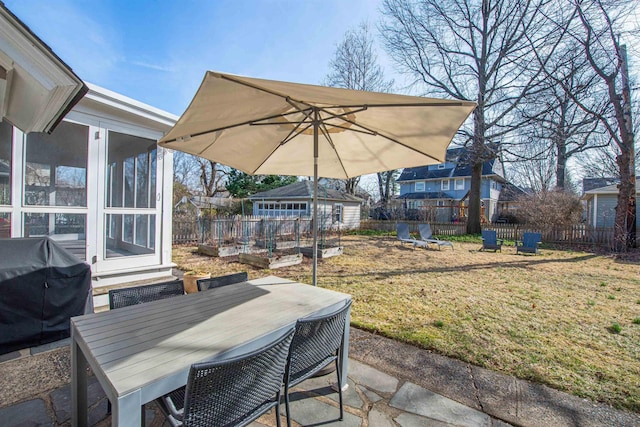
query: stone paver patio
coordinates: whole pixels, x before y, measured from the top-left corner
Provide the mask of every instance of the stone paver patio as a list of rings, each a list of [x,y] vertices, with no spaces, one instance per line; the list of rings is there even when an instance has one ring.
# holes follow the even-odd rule
[[[332,387],[336,380],[335,374],[310,379],[296,387],[291,397],[293,426],[387,427],[504,426],[514,425],[535,426],[598,426],[602,425],[633,426],[640,425],[640,415],[618,410],[559,392],[550,388],[505,376],[352,328],[348,389],[344,392],[345,416],[343,421],[339,421],[338,395]],[[61,348],[47,348],[21,354],[4,356],[0,361],[0,424],[5,427],[28,426],[70,426],[69,348],[64,342]],[[106,396],[93,376],[89,383],[90,425],[103,427],[110,426]],[[153,403],[146,406],[146,426],[157,427],[169,425]],[[273,411],[252,423],[252,427],[276,426]]]

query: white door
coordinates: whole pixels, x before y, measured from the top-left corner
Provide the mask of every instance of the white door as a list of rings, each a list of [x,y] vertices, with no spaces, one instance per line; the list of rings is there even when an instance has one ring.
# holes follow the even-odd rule
[[[157,183],[162,182],[160,176],[162,169],[159,165],[156,140],[108,130],[106,136],[101,174],[104,185],[104,198],[98,197],[98,204],[104,207],[97,210],[97,222],[102,225],[97,227],[98,255],[95,261],[94,272],[101,273],[114,270],[142,268],[160,264],[160,244],[159,239],[161,227],[161,190]]]

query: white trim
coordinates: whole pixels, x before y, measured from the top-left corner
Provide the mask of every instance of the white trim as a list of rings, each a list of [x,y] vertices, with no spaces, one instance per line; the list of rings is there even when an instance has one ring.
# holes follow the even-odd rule
[[[414,185],[414,191],[417,192],[425,192],[426,190],[426,182],[424,181],[416,181]],[[422,189],[418,189],[418,184],[422,184]]]
[[[464,178],[456,178],[454,181],[454,189],[457,190],[464,190],[465,180]],[[462,183],[461,184],[460,188],[458,188],[458,183]]]
[[[53,125],[78,93],[83,90],[84,84],[51,50],[3,6],[0,9],[0,51],[4,52],[2,66],[10,72],[12,80],[7,109],[9,121],[26,132],[39,131],[49,131]],[[25,109],[22,99],[29,99],[34,101],[29,109]]]
[[[450,190],[450,179],[442,179],[441,184],[441,191],[446,191]],[[445,185],[445,181],[446,183],[446,188]]]

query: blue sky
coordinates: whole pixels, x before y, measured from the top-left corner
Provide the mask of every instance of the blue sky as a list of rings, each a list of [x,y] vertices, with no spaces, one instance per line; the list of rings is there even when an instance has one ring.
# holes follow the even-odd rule
[[[320,85],[329,71],[329,62],[346,31],[365,21],[370,22],[373,34],[379,18],[380,0],[207,0],[102,0],[98,1],[76,0],[4,0],[5,5],[24,22],[68,64],[81,79],[178,115],[182,114],[197,89],[207,69],[255,77]],[[377,55],[388,77],[398,78],[380,47]]]

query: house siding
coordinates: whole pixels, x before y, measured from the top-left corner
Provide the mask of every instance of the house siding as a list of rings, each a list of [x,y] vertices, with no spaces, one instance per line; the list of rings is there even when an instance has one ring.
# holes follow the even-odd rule
[[[360,205],[350,205],[344,204],[343,215],[343,226],[348,229],[352,229],[359,228],[360,224]]]
[[[333,213],[334,205],[343,205],[343,226],[350,229],[357,228],[360,226],[360,204],[346,201],[328,201],[318,200],[318,205],[317,209],[320,220],[319,226],[322,228],[330,228],[333,224]],[[254,200],[253,207],[253,215],[267,217],[284,217],[288,216],[295,217],[300,216],[298,211],[293,210],[273,209],[268,208],[262,209],[259,208],[260,204],[268,206],[271,204],[295,204],[306,203],[307,207],[303,216],[311,216],[312,206],[312,201],[298,198],[292,199],[279,199],[276,201],[267,199],[259,200]]]

